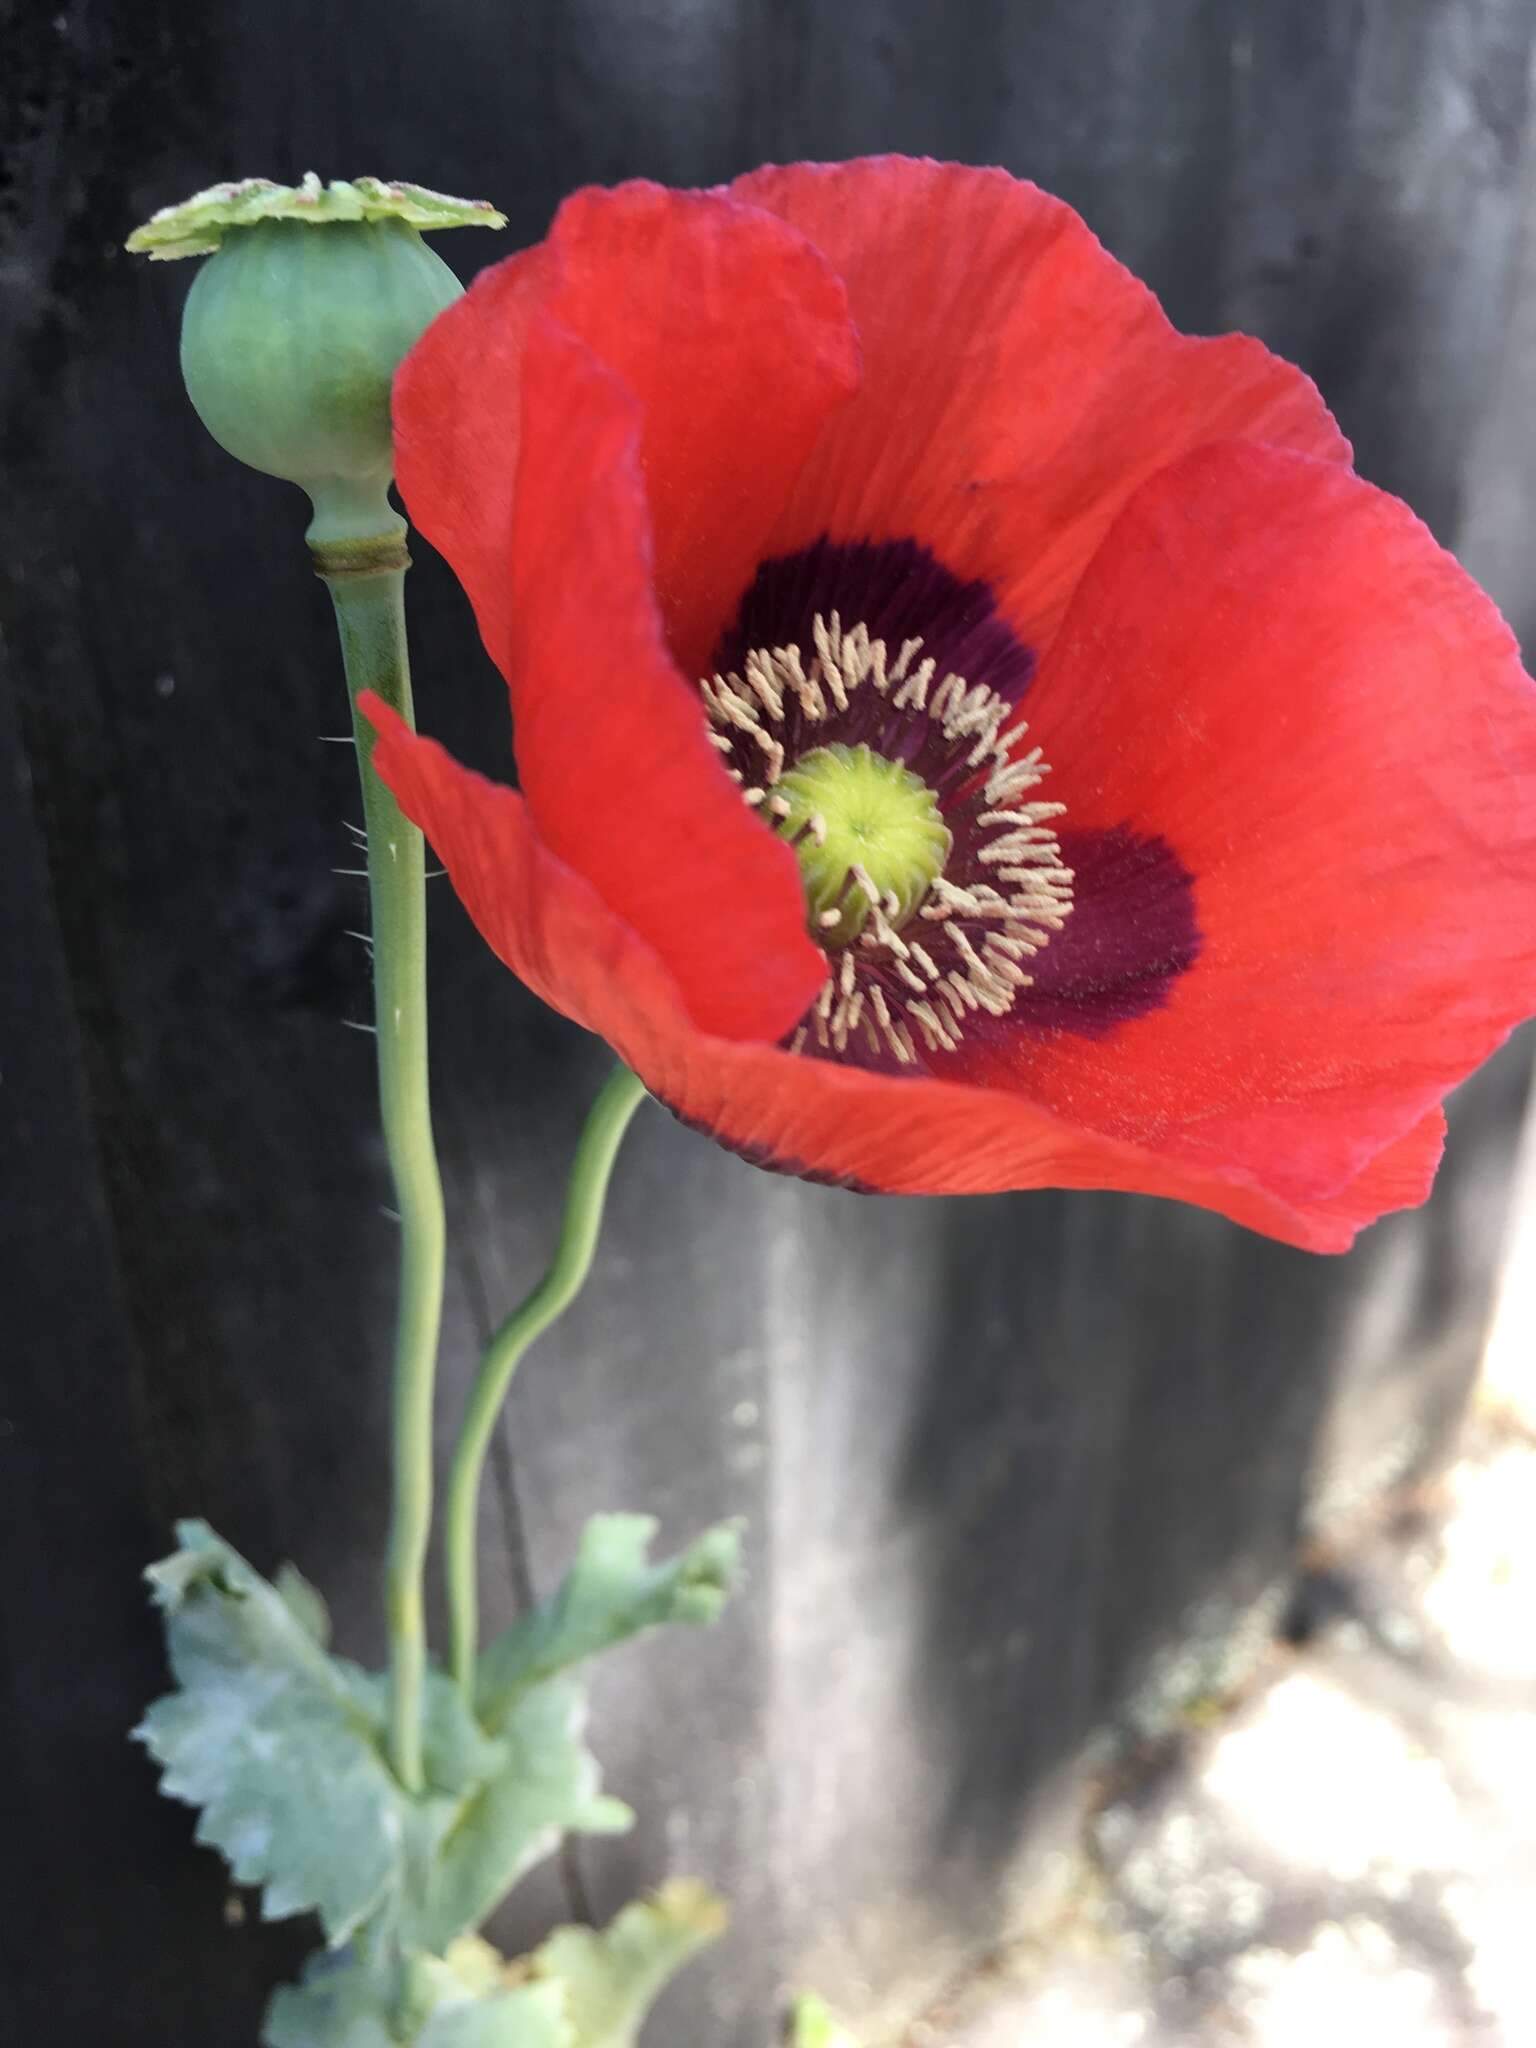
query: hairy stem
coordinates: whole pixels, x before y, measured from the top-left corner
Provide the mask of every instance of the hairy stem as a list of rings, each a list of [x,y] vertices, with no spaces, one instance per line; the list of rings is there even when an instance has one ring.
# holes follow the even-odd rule
[[[623,1136],[646,1090],[629,1068],[619,1065],[608,1079],[589,1113],[572,1164],[560,1238],[551,1265],[536,1288],[493,1334],[479,1369],[455,1451],[447,1488],[444,1531],[452,1674],[466,1700],[471,1702],[478,1645],[477,1522],[482,1474],[495,1423],[517,1365],[533,1341],[558,1318],[576,1297],[591,1270],[611,1174]]]
[[[398,531],[359,542],[312,542],[313,558],[334,602],[353,714],[364,810],[372,917],[377,1059],[382,1124],[400,1222],[400,1267],[392,1404],[392,1506],[385,1589],[391,1660],[389,1738],[392,1767],[408,1791],[422,1789],[422,1696],[426,1664],[423,1582],[432,1511],[434,1387],[444,1281],[445,1219],[430,1113],[425,958],[424,842],[372,768],[373,729],[355,710],[358,693],[369,688],[411,721],[412,705],[404,620],[403,583],[408,560]]]

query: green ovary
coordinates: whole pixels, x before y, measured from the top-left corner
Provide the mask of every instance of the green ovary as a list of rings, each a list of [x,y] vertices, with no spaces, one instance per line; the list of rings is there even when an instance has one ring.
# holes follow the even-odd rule
[[[866,873],[882,900],[894,896],[897,908],[885,907],[897,929],[918,909],[943,870],[953,841],[932,791],[912,771],[865,746],[831,744],[807,753],[775,784],[773,793],[791,806],[777,821],[778,832],[793,842],[800,865],[813,934],[824,948],[841,948],[855,941],[873,910],[867,892],[852,876],[856,868]]]

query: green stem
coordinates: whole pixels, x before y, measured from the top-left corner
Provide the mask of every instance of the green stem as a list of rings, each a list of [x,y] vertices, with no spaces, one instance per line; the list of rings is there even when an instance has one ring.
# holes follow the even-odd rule
[[[401,1783],[412,1792],[423,1785],[421,1721],[426,1659],[423,1583],[432,1512],[434,1385],[444,1278],[445,1220],[430,1114],[425,963],[424,842],[372,768],[373,729],[355,710],[358,693],[370,688],[410,722],[412,709],[402,590],[408,560],[399,531],[362,541],[312,542],[312,554],[334,602],[354,720],[366,829],[372,919],[378,1076],[383,1131],[400,1222],[400,1273],[394,1363],[392,1434],[393,1492],[386,1576],[386,1611],[391,1647],[390,1758]]]
[[[572,1165],[561,1233],[553,1261],[536,1288],[493,1334],[482,1361],[455,1451],[447,1487],[444,1530],[452,1673],[465,1699],[472,1704],[474,1671],[478,1648],[476,1545],[479,1494],[483,1467],[497,1417],[516,1368],[531,1343],[568,1308],[589,1275],[596,1248],[608,1185],[623,1136],[645,1093],[644,1085],[622,1064],[609,1077],[588,1115]]]

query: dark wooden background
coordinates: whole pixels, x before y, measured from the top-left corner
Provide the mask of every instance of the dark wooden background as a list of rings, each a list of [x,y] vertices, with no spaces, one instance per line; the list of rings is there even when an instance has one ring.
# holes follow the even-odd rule
[[[1536,320],[1528,293],[1533,0],[410,0],[11,0],[0,8],[0,569],[4,634],[0,700],[0,1264],[1,2003],[26,2048],[244,2048],[303,1931],[230,1926],[223,1875],[123,1735],[163,1675],[137,1576],[179,1512],[202,1511],[264,1567],[291,1553],[333,1598],[347,1649],[376,1657],[392,1246],[366,1039],[342,1028],[369,1000],[343,821],[357,814],[350,753],[318,742],[342,721],[327,604],[305,565],[298,496],[237,469],[205,439],[179,391],[174,344],[187,271],[131,265],[118,245],[139,217],[219,176],[379,171],[497,200],[513,220],[502,250],[537,237],[566,188],[634,173],[707,183],[764,158],[896,149],[1002,162],[1062,192],[1193,330],[1245,326],[1301,360],[1323,384],[1372,477],[1404,493],[1531,628]],[[750,1583],[716,1634],[629,1653],[602,1681],[597,1741],[642,1826],[530,1879],[505,1922],[508,1939],[686,1868],[734,1896],[737,1931],[674,1992],[653,2040],[764,2048],[783,1989],[813,1982],[865,2020],[897,2014],[1047,1895],[1108,1729],[1143,1729],[1232,1672],[1282,1614],[1299,1538],[1432,1460],[1465,1397],[1485,1312],[1530,1047],[1514,1048],[1457,1102],[1450,1163],[1431,1209],[1379,1228],[1347,1260],[1311,1260],[1202,1215],[1108,1194],[895,1204],[773,1181],[646,1111],[624,1159],[596,1283],[517,1388],[484,1534],[493,1620],[556,1573],[589,1511],[651,1507],[676,1539],[722,1512],[750,1516]],[[542,1266],[556,1184],[605,1058],[497,969],[444,893],[435,900],[435,1073],[454,1236],[443,1402],[456,1411],[480,1333]],[[489,762],[505,716],[456,587],[426,558],[411,590],[424,723]],[[489,237],[438,244],[461,267],[492,259]]]

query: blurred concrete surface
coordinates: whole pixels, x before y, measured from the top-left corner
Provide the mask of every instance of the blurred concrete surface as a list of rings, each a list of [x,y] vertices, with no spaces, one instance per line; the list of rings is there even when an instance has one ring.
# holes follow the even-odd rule
[[[908,2032],[906,2048],[1529,2048],[1536,2034],[1536,1502],[1536,1337],[1530,1237],[1536,1230],[1536,1142],[1527,1141],[1523,1184],[1483,1386],[1456,1459],[1439,1480],[1311,1557],[1288,1633],[1240,1698],[1196,1705],[1180,1730],[1126,1760],[1089,1824],[1076,1894],[1052,1931],[981,1970]]]

